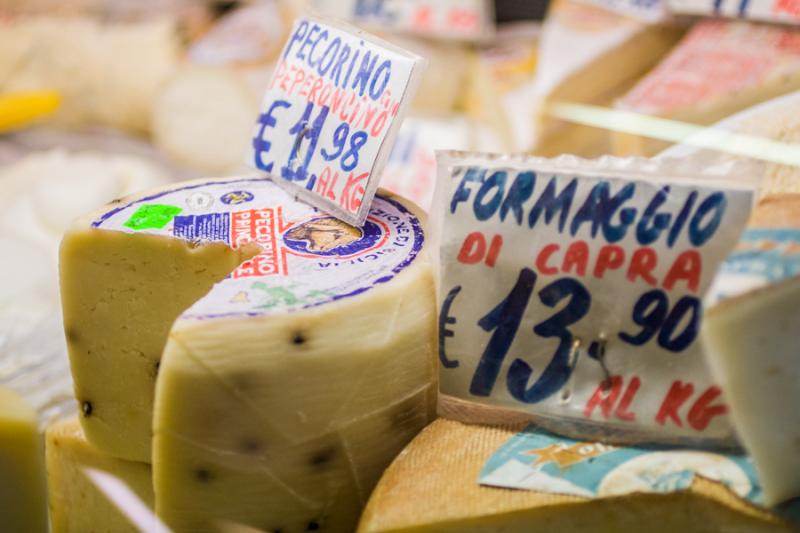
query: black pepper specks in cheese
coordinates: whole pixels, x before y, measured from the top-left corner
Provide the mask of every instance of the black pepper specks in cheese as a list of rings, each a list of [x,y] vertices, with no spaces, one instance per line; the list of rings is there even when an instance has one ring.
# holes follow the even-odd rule
[[[195,477],[199,482],[204,483],[210,482],[212,478],[211,472],[207,469],[203,468],[198,468],[200,469],[196,469],[194,473]]]
[[[317,468],[321,468],[332,460],[336,455],[337,451],[335,447],[331,446],[319,451],[313,454],[310,458],[310,464]]]
[[[297,346],[299,346],[305,344],[307,340],[305,336],[302,332],[295,332],[292,337],[292,343]]]
[[[243,452],[250,454],[260,451],[262,448],[262,444],[257,438],[253,437],[245,437],[240,443],[240,447]]]
[[[306,531],[316,531],[320,529],[320,526],[318,522],[313,520],[308,523],[308,524],[306,528]]]
[[[93,406],[91,402],[89,401],[83,401],[81,406],[81,410],[84,417],[90,417],[93,411]]]

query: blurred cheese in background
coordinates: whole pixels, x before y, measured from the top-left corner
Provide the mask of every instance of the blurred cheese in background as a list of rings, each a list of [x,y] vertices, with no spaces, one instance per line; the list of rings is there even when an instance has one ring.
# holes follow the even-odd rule
[[[786,143],[784,149],[800,155],[800,100],[800,91],[796,91],[764,102],[739,112],[711,126],[714,130],[725,130]],[[794,165],[777,161],[768,161],[765,166],[765,170],[760,182],[759,195],[763,197],[775,193],[800,193],[800,168]],[[701,149],[688,143],[673,146],[661,153],[658,157],[684,157],[703,151],[703,157],[709,158],[715,156],[711,149]],[[731,158],[736,156],[717,152],[717,158]]]
[[[20,395],[0,386],[0,514],[3,531],[26,533],[47,533],[47,507],[45,493],[44,470],[37,424],[36,412]]]
[[[110,126],[136,133],[146,133],[149,129],[149,113],[157,88],[174,68],[178,60],[179,46],[174,22],[166,19],[124,24],[105,24],[87,17],[19,17],[0,22],[0,92],[51,89],[59,91],[63,98],[63,105],[54,120],[67,126],[98,125]]]
[[[0,198],[0,240],[12,261],[0,261],[0,317],[12,314],[18,318],[27,314],[35,317],[57,307],[57,262],[58,248],[63,232],[76,217],[97,206],[140,189],[165,183],[169,180],[161,167],[138,156],[105,154],[98,152],[72,152],[61,149],[34,152],[9,165],[0,167],[0,184],[3,194]]]
[[[260,100],[270,80],[276,60],[285,42],[291,23],[287,8],[276,0],[263,0],[243,5],[226,14],[203,36],[191,44],[186,54],[187,62],[178,68],[160,88],[154,102],[151,121],[154,144],[175,161],[203,173],[221,175],[234,173],[244,167],[244,158],[258,113]]]
[[[502,144],[498,148],[475,147],[483,151],[525,151],[531,148],[533,141],[533,117],[537,95],[533,93],[541,26],[538,22],[528,22],[508,25],[500,29],[492,43],[477,47],[473,57],[465,100],[466,112],[482,125],[492,130]]]
[[[383,35],[385,39],[397,45],[421,56],[428,60],[428,65],[423,74],[422,80],[412,103],[412,112],[440,114],[450,112],[460,107],[470,67],[470,53],[468,48],[457,44],[417,38],[413,39],[396,35]]]
[[[547,104],[558,101],[604,105],[608,105],[633,85],[635,81],[659,61],[680,37],[682,30],[665,23],[649,23],[619,14],[603,8],[570,0],[560,0],[551,9],[543,25],[536,78],[536,94],[541,106],[536,117],[537,140],[533,153],[544,156],[555,156],[564,153],[576,153],[588,158],[609,152],[608,133],[604,130],[574,124],[547,117]]]
[[[259,97],[239,74],[221,67],[189,65],[180,69],[165,83],[156,99],[152,117],[153,143],[176,161],[201,172],[213,174],[226,174],[244,166],[244,158],[258,111]]]
[[[651,72],[615,104],[618,109],[678,120],[700,125],[709,125],[741,110],[782,94],[800,89],[800,29],[739,21],[709,20],[698,22],[675,49]],[[653,155],[667,147],[668,143],[623,133],[613,134],[614,152],[619,155]]]

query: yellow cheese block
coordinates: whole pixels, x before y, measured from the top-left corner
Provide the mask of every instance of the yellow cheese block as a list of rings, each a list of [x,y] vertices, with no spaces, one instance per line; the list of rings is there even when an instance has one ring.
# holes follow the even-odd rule
[[[44,476],[36,413],[20,396],[8,389],[0,387],[0,530],[18,533],[42,533],[47,531],[47,523]]]
[[[46,452],[49,502],[52,533],[114,532],[119,533],[139,531],[97,487],[87,476],[85,469],[90,468],[106,472],[118,478],[150,508],[154,505],[151,470],[148,464],[114,458],[100,452],[87,441],[76,417],[65,421],[60,421],[49,427],[46,433]]]
[[[358,533],[451,533],[485,533],[516,532],[557,533],[572,532],[613,533],[638,531],[652,533],[736,532],[745,533],[792,531],[774,515],[742,501],[722,485],[697,477],[689,490],[667,494],[637,493],[594,499],[539,492],[489,487],[478,485],[479,474],[487,459],[525,425],[512,425],[501,427],[470,425],[439,418],[421,433],[388,468],[372,495],[359,525]]]
[[[170,328],[176,317],[256,251],[252,248],[233,249],[221,243],[205,243],[195,246],[191,242],[154,235],[129,235],[121,232],[101,231],[91,228],[92,216],[78,220],[65,235],[60,250],[61,290],[65,333],[83,429],[90,442],[104,453],[125,459],[150,462],[150,440],[155,382],[163,349]]]

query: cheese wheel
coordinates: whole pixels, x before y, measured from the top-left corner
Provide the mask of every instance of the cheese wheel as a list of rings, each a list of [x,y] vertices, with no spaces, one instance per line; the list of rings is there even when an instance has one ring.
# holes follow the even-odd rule
[[[31,533],[46,533],[47,525],[44,474],[40,448],[36,413],[23,398],[11,390],[0,387],[0,481],[0,513],[3,531]]]
[[[152,509],[154,500],[150,465],[143,463],[118,459],[101,453],[86,440],[76,417],[54,423],[46,432],[46,453],[50,518],[53,533],[65,533],[87,531],[105,531],[119,533],[139,531],[99,488],[92,483],[85,469],[94,469],[113,475]]]
[[[496,427],[464,424],[439,418],[421,433],[388,468],[372,495],[359,525],[358,533],[398,533],[402,532],[473,533],[532,531],[539,533],[582,531],[606,533],[625,531],[644,531],[656,533],[731,531],[745,532],[792,531],[774,515],[742,501],[721,484],[697,476],[688,490],[663,494],[636,492],[590,499],[547,492],[498,488],[478,485],[479,475],[488,458],[522,428],[524,424]]]
[[[232,178],[190,182],[136,196],[77,221],[62,244],[62,286],[65,324],[82,423],[89,441],[105,452],[122,457],[149,461],[151,418],[154,431],[152,459],[157,512],[177,531],[211,531],[230,523],[262,529],[352,531],[373,485],[393,457],[432,417],[435,398],[435,306],[432,276],[418,209],[386,193],[378,194],[363,228],[354,228],[293,199],[268,179]]]

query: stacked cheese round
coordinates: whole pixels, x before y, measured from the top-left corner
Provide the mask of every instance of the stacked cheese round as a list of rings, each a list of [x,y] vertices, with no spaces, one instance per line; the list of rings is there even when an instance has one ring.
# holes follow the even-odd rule
[[[351,531],[374,484],[391,459],[432,418],[435,395],[435,308],[432,277],[418,209],[385,193],[378,194],[363,228],[354,228],[295,200],[269,180],[253,177],[188,182],[121,200],[77,221],[65,236],[61,251],[61,277],[65,327],[82,426],[89,442],[105,455],[152,463],[157,513],[176,531],[216,531],[221,524],[239,524],[270,531]]]
[[[387,470],[372,495],[359,525],[358,533],[470,533],[515,532],[557,533],[589,531],[607,533],[642,531],[654,533],[733,531],[742,532],[788,532],[793,530],[773,513],[761,510],[740,499],[732,490],[721,483],[697,475],[688,489],[664,493],[647,492],[648,477],[658,474],[658,452],[650,464],[654,468],[631,469],[624,473],[620,470],[614,486],[609,485],[594,497],[567,495],[562,487],[552,483],[548,489],[520,490],[480,485],[479,480],[482,470],[494,453],[525,427],[525,423],[497,426],[472,425],[440,418],[426,428],[398,457]],[[573,446],[569,443],[553,443],[545,461],[545,450],[529,450],[543,458],[541,463],[556,462],[565,473],[585,454],[585,483],[590,484],[610,469],[604,455],[614,451],[614,447],[585,442]],[[721,476],[724,469],[708,471]]]

